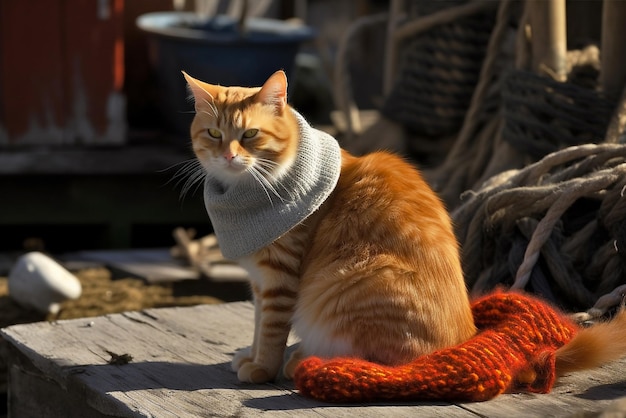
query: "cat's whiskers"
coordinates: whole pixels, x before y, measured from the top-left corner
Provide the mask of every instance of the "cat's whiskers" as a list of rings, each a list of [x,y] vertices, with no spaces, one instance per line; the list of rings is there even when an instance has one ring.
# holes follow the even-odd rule
[[[281,186],[282,188],[286,190],[284,186],[280,182],[273,178],[271,174],[264,168],[260,166],[255,166],[254,169],[263,178],[274,194],[278,197],[284,202],[286,200],[280,194],[274,184]]]
[[[270,176],[274,182],[280,185],[289,195],[292,200],[296,198],[297,194],[305,195],[307,192],[303,185],[298,182],[293,186],[298,188],[298,190],[294,191],[283,186],[278,177],[268,172],[268,176]],[[282,165],[272,160],[262,158],[258,158],[259,165],[267,169],[274,170]]]
[[[264,190],[270,202],[273,207],[273,202],[270,192],[283,202],[287,201],[280,194],[273,183],[276,183],[282,186],[279,181],[277,181],[269,171],[260,165],[250,164],[246,169],[252,176],[261,186]]]
[[[267,197],[272,207],[273,207],[273,201],[271,197],[265,184],[267,183],[266,179],[264,179],[262,175],[253,167],[249,166],[246,170],[261,186]]]
[[[280,166],[280,164],[272,160],[264,158],[257,157],[256,160],[257,161],[260,163],[264,164],[266,166],[271,168],[275,168]]]
[[[196,188],[200,186],[206,175],[206,172],[198,159],[192,158],[173,165],[161,171],[166,171],[174,168],[178,166],[178,168],[172,177],[166,184],[168,184],[173,181],[176,181],[175,187],[179,187],[183,182],[180,197],[182,201],[192,188]]]
[[[281,167],[281,164],[269,159],[261,158],[256,158],[257,168],[265,174],[266,179],[271,182],[271,183],[281,187],[287,194],[290,200],[294,200],[295,196],[292,190],[284,186],[279,177],[275,175],[275,170]],[[300,188],[300,193],[305,193],[304,189]],[[301,187],[298,183],[297,187]]]
[[[188,171],[198,164],[200,164],[196,158],[192,158],[176,163],[164,169],[157,171],[160,172],[164,172],[175,169],[177,167],[176,171],[170,179],[165,184],[170,184],[173,180],[177,180],[175,186],[178,186],[182,180],[181,176],[182,177],[186,175]]]
[[[198,166],[194,167],[192,173],[191,171],[187,180],[184,184],[181,193],[181,199],[184,199],[188,192],[193,189],[193,194],[202,185],[207,174],[203,167],[199,163]]]

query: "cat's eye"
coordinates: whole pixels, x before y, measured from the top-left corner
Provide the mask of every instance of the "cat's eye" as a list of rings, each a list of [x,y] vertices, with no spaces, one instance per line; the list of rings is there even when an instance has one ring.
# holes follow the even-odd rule
[[[259,130],[257,129],[248,129],[243,133],[242,138],[247,139],[248,139],[252,138],[258,134]]]
[[[222,134],[220,130],[213,128],[209,128],[208,131],[209,136],[215,139],[220,139],[222,136]]]

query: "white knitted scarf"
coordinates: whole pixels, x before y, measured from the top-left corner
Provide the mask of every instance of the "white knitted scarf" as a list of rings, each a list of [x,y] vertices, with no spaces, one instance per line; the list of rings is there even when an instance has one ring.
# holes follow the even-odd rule
[[[340,174],[341,166],[341,151],[338,143],[332,136],[311,127],[301,115],[293,111],[298,121],[300,138],[296,159],[287,172],[273,185],[280,195],[281,199],[266,190],[257,182],[245,181],[229,187],[215,179],[207,176],[204,187],[204,195],[205,205],[218,241],[222,254],[229,259],[237,259],[251,254],[272,243],[300,223],[318,209],[335,188]]]

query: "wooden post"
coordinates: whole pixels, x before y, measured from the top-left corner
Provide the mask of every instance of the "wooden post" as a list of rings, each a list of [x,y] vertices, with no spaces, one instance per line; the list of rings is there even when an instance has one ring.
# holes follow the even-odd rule
[[[383,94],[387,97],[392,90],[397,66],[398,54],[398,45],[393,35],[397,28],[398,23],[404,15],[403,11],[405,7],[404,0],[392,0],[390,7],[389,19],[388,24],[385,48],[386,52],[384,66]]]
[[[603,0],[601,52],[601,67],[600,82],[602,90],[608,95],[615,98],[619,97],[626,83],[626,60],[624,56],[626,41],[626,2],[619,0]]]
[[[567,76],[566,67],[567,38],[566,29],[566,23],[565,0],[527,0],[526,7],[529,7],[529,15],[532,33],[532,68],[536,73],[547,75],[558,81],[565,81]]]

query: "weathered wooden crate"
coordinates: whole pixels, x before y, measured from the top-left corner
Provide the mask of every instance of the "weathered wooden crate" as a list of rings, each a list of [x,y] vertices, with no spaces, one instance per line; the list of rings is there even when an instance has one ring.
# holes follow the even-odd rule
[[[254,385],[240,383],[230,368],[230,360],[234,350],[250,344],[253,328],[253,306],[248,301],[228,304],[156,309],[50,323],[45,322],[11,326],[2,330],[2,335],[9,345],[9,413],[11,417],[161,417],[256,416],[268,413],[272,416],[373,417],[387,416],[454,417],[556,417],[589,416],[614,404],[613,400],[626,394],[625,360],[594,371],[565,377],[550,395],[508,394],[487,402],[450,404],[442,402],[363,405],[330,405],[303,398],[297,393],[291,382],[281,381],[272,384]]]

